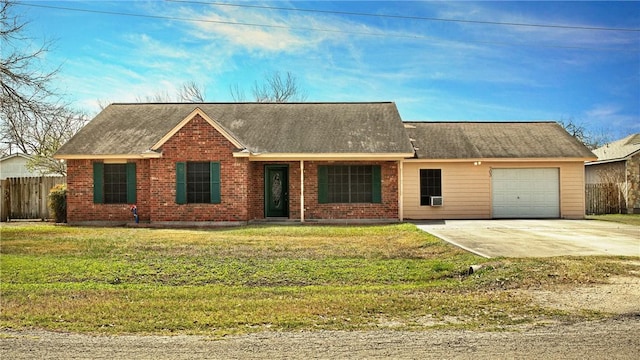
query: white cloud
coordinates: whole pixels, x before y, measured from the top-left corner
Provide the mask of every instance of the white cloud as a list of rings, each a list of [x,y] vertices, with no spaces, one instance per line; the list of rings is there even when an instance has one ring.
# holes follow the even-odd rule
[[[178,11],[179,17],[196,19],[202,21],[184,23],[192,30],[191,34],[202,40],[221,41],[228,46],[240,47],[250,51],[263,51],[268,53],[279,52],[289,53],[312,48],[324,41],[336,38],[335,34],[331,35],[326,32],[309,31],[304,29],[315,28],[340,30],[339,24],[321,20],[316,16],[293,14],[245,8],[223,7],[210,7],[205,10],[197,11],[190,7],[183,7]]]
[[[637,50],[639,44],[637,34],[628,32],[617,32],[555,27],[547,27],[466,23],[457,23],[459,28],[465,30],[467,36],[479,34],[488,41],[502,41],[522,44],[533,47],[537,45],[602,48],[623,48],[634,45]],[[542,24],[589,28],[612,27],[580,19],[580,14],[567,18],[564,11],[561,16],[559,11],[552,11],[554,3],[540,4],[535,15],[522,10],[514,11],[495,3],[446,2],[437,4],[438,16],[444,18],[514,24]]]
[[[585,121],[591,129],[610,135],[614,138],[621,138],[633,132],[640,132],[640,114],[633,115],[626,112],[622,106],[617,104],[608,103],[606,104],[596,104],[592,107],[584,112]]]

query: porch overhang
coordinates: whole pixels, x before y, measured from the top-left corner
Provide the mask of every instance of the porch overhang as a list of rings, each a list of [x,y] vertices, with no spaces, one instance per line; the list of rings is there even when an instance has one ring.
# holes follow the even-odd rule
[[[413,153],[253,153],[246,150],[234,153],[234,157],[248,157],[250,161],[400,161],[413,156]]]

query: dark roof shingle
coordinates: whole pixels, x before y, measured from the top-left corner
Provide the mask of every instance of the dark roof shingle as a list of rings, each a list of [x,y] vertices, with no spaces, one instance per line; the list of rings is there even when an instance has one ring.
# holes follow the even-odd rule
[[[404,154],[413,152],[395,104],[390,102],[374,103],[200,103],[178,104],[113,104],[107,107],[57,152],[57,156],[72,155],[110,155],[141,154],[148,150],[197,108],[219,124],[253,153],[395,153]]]
[[[558,124],[554,122],[406,122],[405,126],[408,134],[414,141],[418,158],[425,159],[442,159],[537,158],[592,158],[596,157],[584,145],[570,135]]]

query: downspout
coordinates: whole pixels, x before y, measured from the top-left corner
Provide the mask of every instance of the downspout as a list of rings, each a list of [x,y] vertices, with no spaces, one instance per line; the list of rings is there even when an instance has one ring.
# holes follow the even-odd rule
[[[300,160],[300,222],[304,224],[305,218],[305,213],[304,215],[305,210],[304,205],[304,160]]]

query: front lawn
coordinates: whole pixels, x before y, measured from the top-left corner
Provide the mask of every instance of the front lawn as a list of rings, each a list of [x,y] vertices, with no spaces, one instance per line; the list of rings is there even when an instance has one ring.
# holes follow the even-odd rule
[[[590,220],[595,220],[616,222],[631,225],[640,226],[640,214],[606,214],[604,215],[588,215],[586,218]]]
[[[630,273],[631,268],[617,258],[484,259],[456,248],[407,224],[379,226],[254,226],[226,229],[81,228],[46,224],[12,224],[0,228],[0,279],[1,301],[0,327],[16,329],[30,328],[91,333],[175,333],[219,335],[267,330],[366,329],[386,328],[419,329],[434,327],[452,327],[498,329],[508,325],[538,322],[545,319],[564,320],[598,315],[569,313],[546,309],[517,294],[511,289],[552,287],[561,284],[605,282],[607,276]],[[471,264],[484,264],[484,268],[470,277],[466,273]]]

